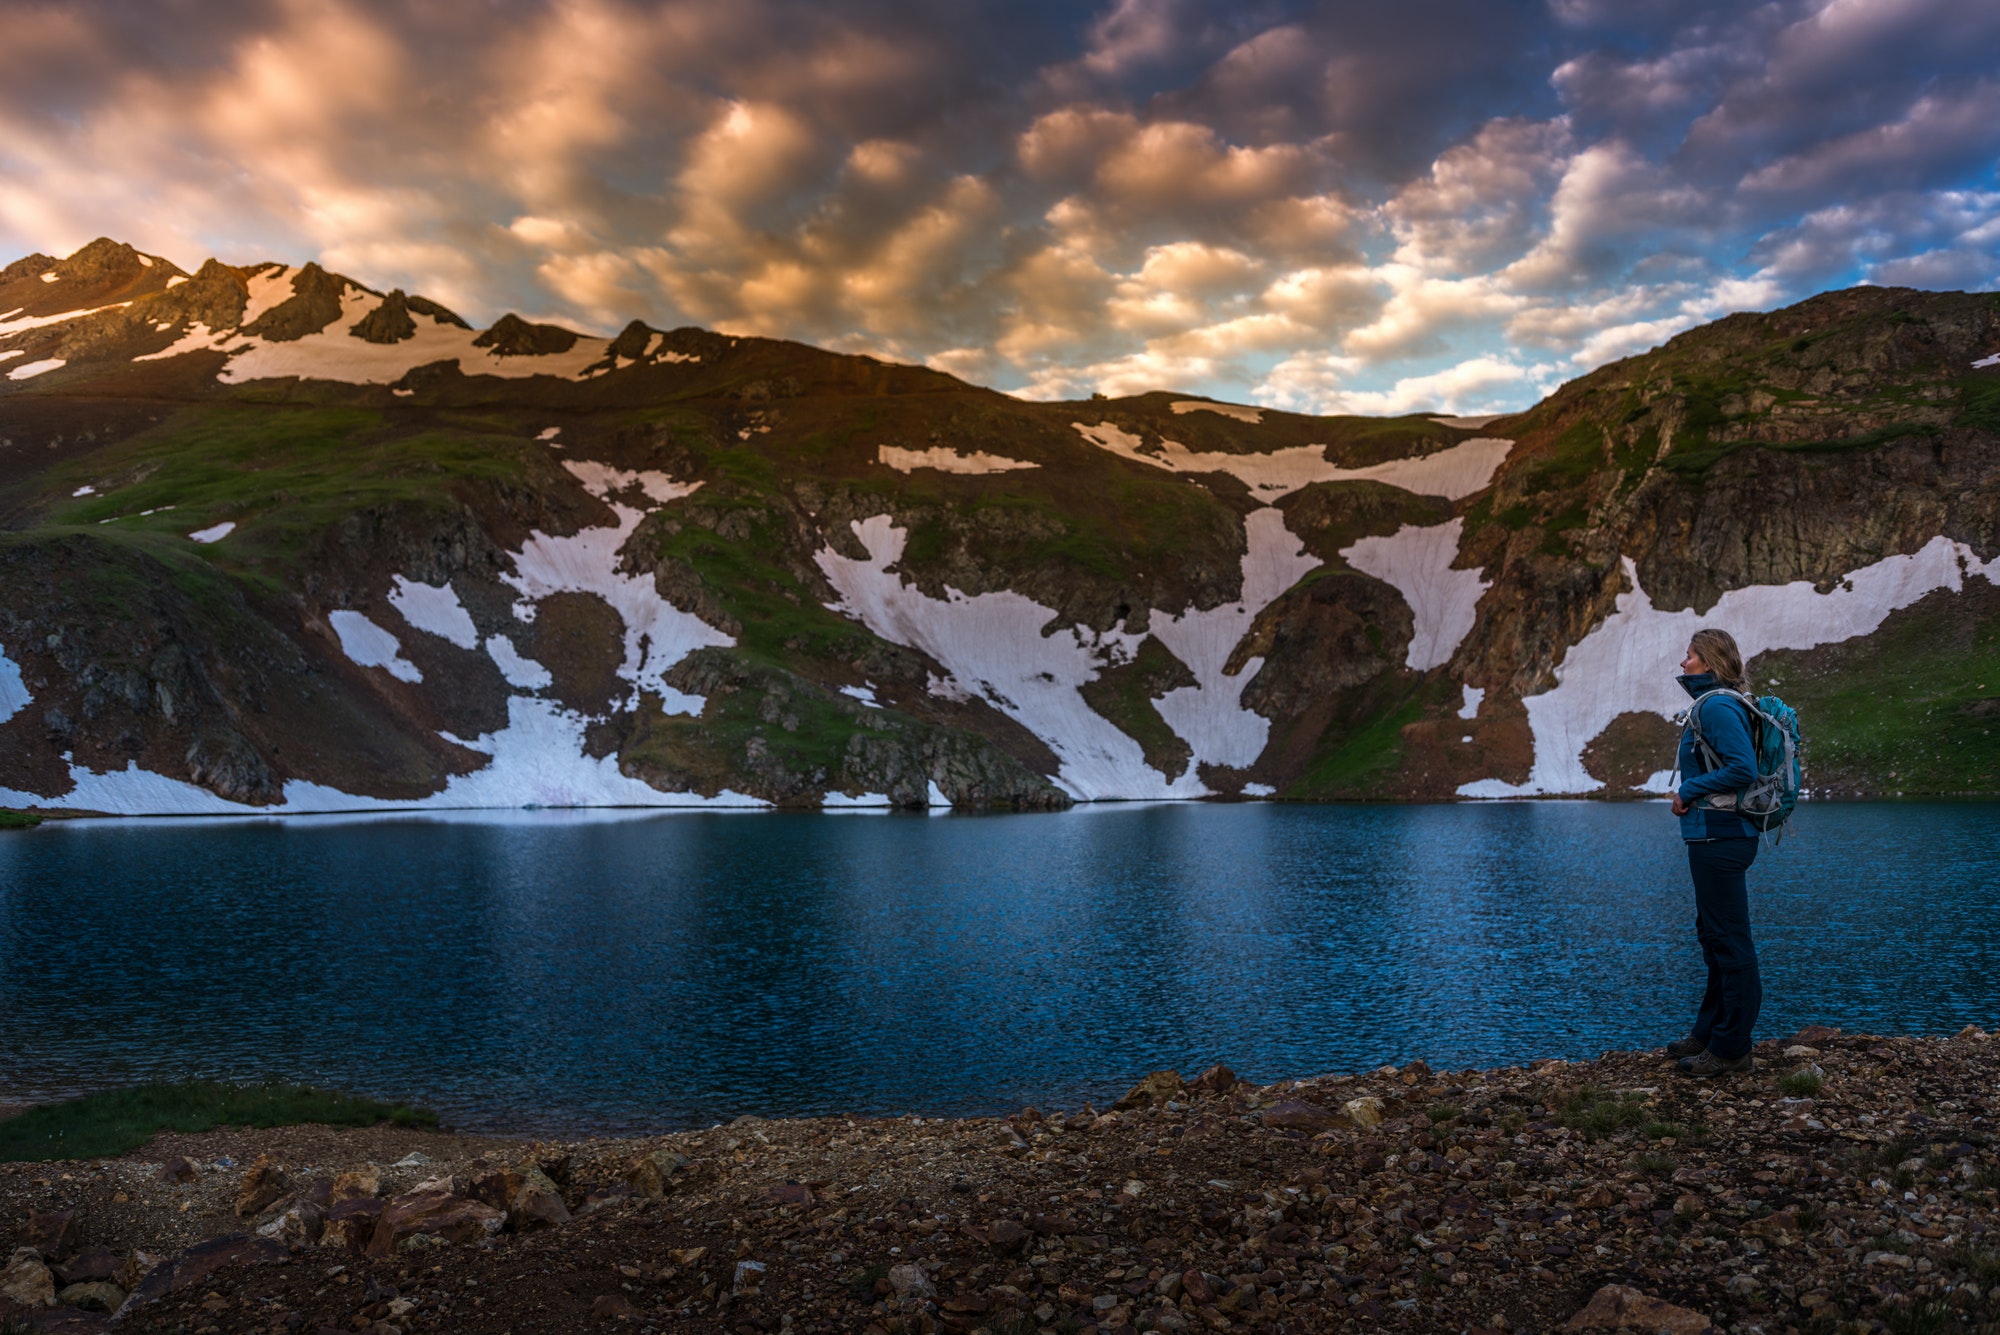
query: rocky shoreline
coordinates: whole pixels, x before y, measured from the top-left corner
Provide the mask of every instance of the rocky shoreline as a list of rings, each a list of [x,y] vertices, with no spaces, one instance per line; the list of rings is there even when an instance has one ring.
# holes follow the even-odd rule
[[[1422,1065],[1256,1087],[1217,1068],[1192,1079],[1150,1075],[1113,1109],[969,1119],[742,1119],[713,1129],[640,1139],[532,1142],[383,1127],[362,1131],[309,1127],[164,1136],[126,1159],[0,1166],[0,1330],[221,1332],[526,1332],[580,1330],[1118,1335],[1140,1331],[1494,1331],[1613,1330],[1789,1332],[1978,1330],[2000,1320],[2000,1145],[1993,1139],[2000,1042],[1971,1026],[1951,1039],[1849,1035],[1821,1027],[1759,1046],[1759,1072],[1727,1083],[1680,1080],[1657,1052],[1446,1074]]]

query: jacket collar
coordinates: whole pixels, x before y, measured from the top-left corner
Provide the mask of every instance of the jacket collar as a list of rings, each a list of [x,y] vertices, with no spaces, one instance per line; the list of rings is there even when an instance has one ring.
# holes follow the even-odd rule
[[[1678,675],[1677,680],[1691,698],[1697,698],[1704,693],[1718,688],[1722,685],[1711,671],[1710,673]]]

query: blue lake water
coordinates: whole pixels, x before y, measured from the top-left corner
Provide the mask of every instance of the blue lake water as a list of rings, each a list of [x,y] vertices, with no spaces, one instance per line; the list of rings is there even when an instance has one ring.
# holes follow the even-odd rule
[[[1150,1070],[1221,1062],[1264,1080],[1423,1059],[1453,1069],[1656,1044],[1681,1033],[1701,982],[1683,850],[1664,805],[1550,802],[1417,806],[1161,805],[1000,816],[532,813],[397,818],[77,823],[0,837],[0,1092],[43,1095],[149,1078],[282,1076],[427,1102],[460,1126],[569,1131],[663,1128],[751,1113],[972,1113],[1103,1100]],[[1855,1030],[1933,1032],[2000,1019],[2000,806],[1970,803],[1810,805],[1793,840],[1759,857],[1751,890],[1766,982],[1765,1037],[1821,1021]]]

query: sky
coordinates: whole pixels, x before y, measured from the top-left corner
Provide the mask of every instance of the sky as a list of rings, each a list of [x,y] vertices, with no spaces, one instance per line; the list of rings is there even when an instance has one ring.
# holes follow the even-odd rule
[[[315,260],[370,286],[422,292],[483,323],[508,310],[605,333],[632,319],[786,338],[933,367],[1035,399],[1171,389],[1313,413],[1495,412],[1527,406],[1561,382],[1730,311],[1768,309],[1856,282],[1967,290],[2000,286],[2000,2],[1977,0],[1350,0],[1105,0],[1100,4],[935,0],[84,0],[53,4],[0,0],[0,257],[66,252],[106,234],[180,263]]]

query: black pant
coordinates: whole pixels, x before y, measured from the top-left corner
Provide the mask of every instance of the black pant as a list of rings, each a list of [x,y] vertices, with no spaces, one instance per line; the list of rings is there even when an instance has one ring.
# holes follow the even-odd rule
[[[1719,1057],[1733,1061],[1749,1052],[1753,1042],[1752,1033],[1761,1008],[1762,988],[1749,917],[1745,874],[1757,857],[1758,839],[1738,837],[1686,844],[1695,893],[1696,931],[1707,968],[1707,985],[1691,1034]]]

